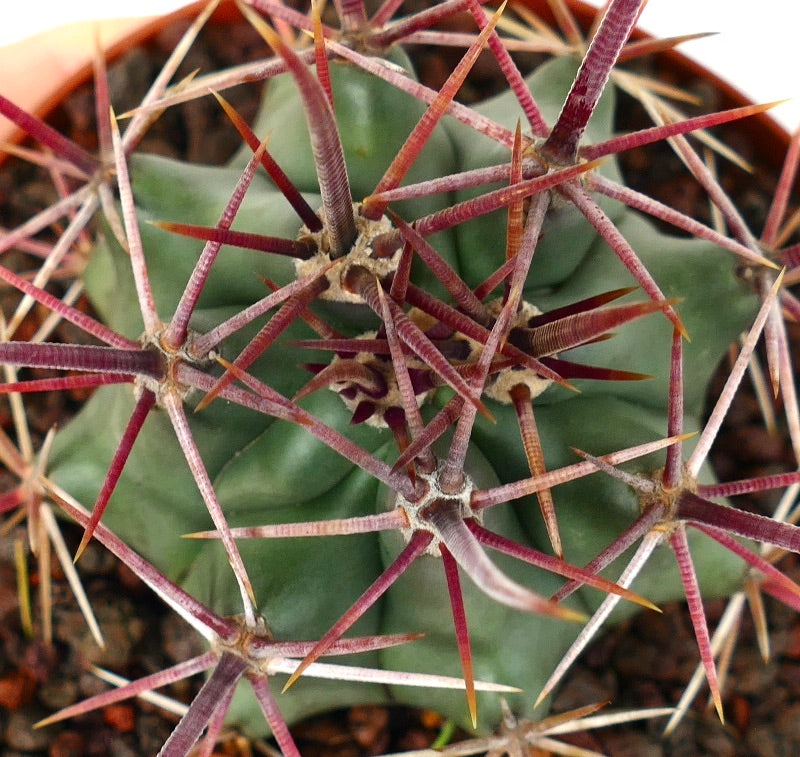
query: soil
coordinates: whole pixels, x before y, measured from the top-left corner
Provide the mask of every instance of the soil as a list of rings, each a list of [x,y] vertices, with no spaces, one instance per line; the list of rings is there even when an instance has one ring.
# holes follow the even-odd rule
[[[130,572],[93,543],[82,558],[78,567],[109,644],[104,653],[93,643],[56,562],[53,566],[53,645],[42,643],[39,626],[31,639],[21,629],[13,551],[15,542],[26,543],[24,523],[0,537],[0,756],[154,755],[173,727],[176,718],[147,703],[127,702],[47,729],[33,730],[30,725],[50,713],[105,688],[85,667],[90,662],[135,678],[191,656],[195,635],[171,613]],[[660,721],[578,735],[573,743],[611,755],[644,757],[696,755],[773,757],[800,753],[800,620],[795,613],[767,599],[773,655],[767,665],[760,658],[750,617],[745,613],[723,703],[729,718],[724,727],[707,707],[705,692],[699,695],[688,717],[669,739],[662,738]],[[644,613],[603,635],[582,657],[556,695],[553,709],[560,711],[594,701],[612,700],[614,707],[667,706],[676,702],[697,665],[697,651],[685,606],[677,603],[660,614]],[[437,713],[399,708],[363,707],[334,713],[297,725],[293,732],[304,756],[355,757],[429,746],[444,725]],[[742,389],[715,448],[713,462],[720,478],[741,478],[794,468],[785,433],[767,433],[751,388]],[[147,151],[222,164],[240,144],[212,97],[167,112],[147,137]],[[631,182],[666,202],[703,216],[707,211],[700,192],[666,146],[628,153],[623,166]],[[51,200],[50,180],[20,161],[11,160],[0,173],[0,225],[11,228]],[[137,103],[181,29],[169,28],[146,49],[134,51],[111,68],[113,100],[118,112]],[[207,32],[183,68],[207,70],[263,55],[263,44],[245,24]],[[754,229],[761,229],[776,170],[753,177],[732,167],[722,175]],[[96,149],[91,86],[76,92],[50,121],[89,150]],[[37,445],[54,422],[65,423],[85,398],[79,394],[49,393],[26,405]],[[479,65],[468,86],[468,97],[481,97],[502,85],[489,67]],[[232,733],[216,755],[272,754],[268,745],[252,743]],[[758,147],[744,126],[732,126],[724,134],[746,159],[754,157]],[[423,79],[434,86],[447,66],[423,48],[418,60]],[[226,94],[248,119],[258,105],[253,93],[237,88]],[[620,103],[620,129],[645,125],[635,103]],[[192,681],[171,687],[166,694],[188,702],[199,682]],[[735,503],[770,515],[774,500],[752,497]],[[794,580],[800,580],[800,559],[791,554],[780,565]],[[685,81],[712,107],[719,105],[705,83]],[[36,262],[16,252],[3,263],[28,271]],[[0,427],[14,435],[7,403],[0,404]],[[712,627],[724,608],[722,601],[705,603]],[[35,310],[24,326],[23,336],[34,332],[44,314]],[[67,523],[63,528],[73,551],[81,534]],[[3,311],[9,313],[15,293],[0,289]],[[795,359],[800,361],[800,332],[791,327]],[[72,330],[62,326],[56,336],[65,341],[76,339]],[[38,585],[37,562],[30,558],[31,584]],[[0,491],[14,483],[0,470]],[[720,389],[712,385],[710,399]]]

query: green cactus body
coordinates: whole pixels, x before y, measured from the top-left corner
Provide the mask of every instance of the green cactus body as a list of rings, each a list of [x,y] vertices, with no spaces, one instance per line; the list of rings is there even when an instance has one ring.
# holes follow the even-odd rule
[[[191,426],[231,526],[349,517],[382,511],[389,495],[373,478],[295,426],[218,401],[191,419]],[[215,542],[182,539],[180,535],[211,527],[208,517],[165,418],[156,412],[135,445],[104,522],[151,561],[221,614],[239,613],[238,597],[223,549]],[[622,328],[613,340],[583,347],[568,356],[576,361],[653,374],[653,380],[637,382],[579,382],[581,394],[553,386],[536,400],[535,412],[549,469],[575,462],[570,446],[601,454],[665,435],[671,324],[658,314]],[[403,547],[401,536],[394,533],[239,542],[259,603],[277,638],[318,639]],[[731,256],[707,243],[666,236],[621,206],[608,210],[668,296],[683,298],[678,310],[693,341],[686,345],[686,423],[698,427],[709,376],[727,347],[752,320],[757,301],[736,277]],[[580,627],[510,609],[488,599],[465,576],[462,581],[477,678],[521,687],[525,693],[511,698],[518,713],[530,713],[535,695]],[[444,579],[438,558],[423,556],[358,624],[352,633],[422,632],[424,639],[369,656],[359,664],[461,675]],[[421,104],[349,65],[332,64],[334,103],[355,198],[369,194],[423,111]],[[525,288],[525,299],[546,311],[630,283],[631,277],[581,216],[567,206],[549,218]],[[73,422],[58,434],[52,457],[51,477],[81,500],[93,502],[132,406],[130,387],[100,389]],[[142,155],[132,160],[135,195],[141,218],[214,225],[239,171],[178,164]],[[624,485],[599,473],[553,490],[567,561],[583,566],[639,514],[635,495]],[[191,325],[201,331],[266,294],[259,274],[284,284],[293,278],[291,260],[227,247],[220,254]],[[290,78],[282,76],[268,87],[257,133],[273,133],[268,148],[314,207],[320,204],[302,107]],[[278,701],[287,721],[348,703],[396,701],[433,707],[465,723],[464,693],[319,682],[302,679]],[[469,473],[480,480],[507,482],[530,476],[512,409],[488,400],[496,425],[480,418],[473,433]],[[429,240],[471,287],[478,286],[503,260],[506,214],[499,212]],[[125,254],[109,240],[96,248],[85,282],[96,308],[111,326],[135,339],[141,328]],[[407,182],[509,160],[508,154],[462,126],[439,126]],[[197,256],[199,245],[143,225],[144,244],[160,312],[171,313]],[[289,397],[308,379],[299,364],[329,357],[291,346],[293,340],[315,336],[298,321],[252,368],[252,374]],[[369,451],[391,462],[397,452],[389,431],[350,423],[351,414],[333,392],[323,390],[302,401],[303,407]],[[256,179],[235,224],[242,230],[294,237],[300,224],[266,179]],[[551,553],[534,496],[486,512],[491,529]],[[738,584],[743,570],[738,559],[700,536],[691,545],[706,596],[723,595]],[[655,556],[633,587],[656,603],[681,598],[683,591],[670,553]],[[542,104],[560,105],[576,70],[572,60],[560,60],[539,69],[528,82]],[[496,563],[515,581],[549,597],[563,580],[499,555]],[[230,715],[254,735],[265,728],[253,699],[240,691]],[[485,104],[485,112],[511,128],[520,116],[514,100],[508,95]],[[334,326],[355,337],[368,318],[319,305]],[[594,142],[610,136],[614,97],[608,96],[590,124]],[[453,200],[447,195],[396,207],[399,215],[414,218],[447,206]],[[500,718],[497,697],[480,696],[480,728],[492,729]],[[603,595],[587,587],[569,601],[583,611],[596,607]],[[447,295],[423,266],[412,280],[439,296]],[[222,345],[223,354],[235,356],[255,328]],[[664,461],[658,455],[626,466],[635,471],[656,470]],[[442,388],[423,412],[429,418],[453,393]],[[632,612],[624,602],[614,617]],[[617,174],[613,160],[601,170]]]

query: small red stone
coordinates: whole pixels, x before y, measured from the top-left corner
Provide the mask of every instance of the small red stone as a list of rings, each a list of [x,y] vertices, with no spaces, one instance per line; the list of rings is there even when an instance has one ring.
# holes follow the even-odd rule
[[[432,710],[423,710],[420,714],[420,719],[424,727],[433,730],[439,729],[442,725],[444,720],[443,716],[439,713]]]
[[[741,696],[734,696],[730,707],[731,715],[731,720],[736,726],[740,733],[745,733],[749,725],[750,721],[751,708],[750,703],[747,699]]]
[[[782,655],[791,659],[796,660],[800,659],[800,626],[794,626],[791,630],[788,642],[786,649],[783,650]]]
[[[25,671],[16,670],[0,678],[0,707],[11,710],[15,710],[25,706],[31,702],[34,696],[36,686],[34,678]]]
[[[133,705],[122,703],[107,705],[103,710],[103,717],[105,722],[120,733],[127,733],[132,731],[135,727],[135,711]]]

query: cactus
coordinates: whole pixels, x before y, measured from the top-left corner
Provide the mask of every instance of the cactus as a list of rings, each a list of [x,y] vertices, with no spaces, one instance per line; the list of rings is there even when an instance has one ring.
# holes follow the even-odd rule
[[[82,281],[98,317],[94,319],[3,267],[2,279],[101,341],[103,347],[8,341],[0,346],[3,364],[80,372],[37,382],[8,380],[4,393],[97,386],[78,416],[57,433],[36,486],[86,528],[81,548],[97,537],[201,632],[212,646],[203,657],[68,709],[63,718],[202,670],[214,670],[162,753],[186,754],[208,724],[210,742],[226,717],[255,737],[271,729],[285,754],[298,753],[284,724],[337,705],[393,701],[432,708],[482,732],[528,717],[605,620],[618,621],[637,609],[686,596],[712,697],[722,716],[721,694],[700,597],[724,597],[738,591],[751,565],[779,597],[796,606],[799,589],[731,534],[797,551],[799,528],[711,501],[742,490],[784,487],[798,479],[792,473],[735,485],[716,485],[704,459],[762,329],[778,329],[777,301],[790,298],[773,264],[746,234],[725,235],[626,188],[614,154],[672,136],[715,202],[723,199],[681,136],[760,111],[756,106],[658,125],[628,137],[614,135],[614,67],[642,3],[613,0],[583,59],[556,56],[523,79],[496,29],[504,9],[489,16],[477,0],[442,3],[404,19],[393,19],[397,2],[368,15],[361,2],[336,2],[339,29],[270,0],[240,6],[275,55],[255,68],[211,75],[164,91],[165,79],[122,136],[114,117],[101,116],[103,150],[96,160],[3,100],[0,109],[86,178],[74,231],[101,205],[105,211]],[[184,164],[131,150],[150,112],[257,76],[268,79],[259,117],[249,126],[218,93],[244,146],[226,167]],[[438,92],[419,85],[402,44],[458,11],[475,26],[460,61]],[[483,47],[489,48],[509,83],[508,92],[468,108],[453,99]],[[743,331],[749,334],[718,407],[706,425],[700,415],[713,370]],[[356,653],[362,666],[345,671],[316,662],[322,655]],[[691,238],[658,231],[641,211],[673,224]],[[269,690],[272,675],[289,676],[280,695]],[[778,238],[774,219],[764,237],[773,248]],[[314,673],[348,681],[316,682]],[[500,690],[514,712],[503,714]]]

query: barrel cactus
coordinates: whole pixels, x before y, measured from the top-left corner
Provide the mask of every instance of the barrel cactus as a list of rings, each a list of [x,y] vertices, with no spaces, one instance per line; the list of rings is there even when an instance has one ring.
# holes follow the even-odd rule
[[[249,125],[216,93],[242,137],[243,148],[226,167],[185,164],[132,150],[136,140],[108,119],[106,152],[94,160],[6,102],[1,109],[88,178],[80,203],[96,208],[111,186],[119,206],[107,203],[82,280],[98,318],[93,319],[4,268],[2,278],[98,339],[101,347],[11,341],[0,346],[4,364],[73,370],[64,379],[7,383],[4,392],[98,386],[77,417],[57,433],[39,485],[94,537],[114,551],[210,640],[211,652],[186,664],[179,674],[215,669],[162,753],[185,754],[208,724],[212,736],[226,717],[252,736],[272,730],[285,754],[298,753],[284,724],[347,703],[398,702],[436,709],[466,726],[491,732],[502,719],[500,691],[516,717],[528,717],[607,616],[617,622],[639,608],[687,596],[708,682],[720,713],[722,707],[700,597],[728,596],[740,587],[749,565],[795,603],[798,589],[730,534],[796,549],[798,528],[742,512],[712,499],[742,489],[716,487],[704,461],[730,392],[695,443],[710,376],[733,341],[750,331],[730,384],[734,387],[781,290],[775,264],[755,245],[727,236],[627,188],[614,156],[622,150],[753,114],[755,107],[654,126],[634,135],[615,135],[613,69],[642,3],[638,0],[612,0],[584,57],[556,56],[523,78],[496,29],[504,8],[488,14],[477,0],[445,2],[402,18],[391,1],[369,14],[361,2],[335,1],[339,27],[270,0],[255,0],[240,7],[272,51],[264,63],[155,91],[132,122],[138,128],[158,109],[254,78],[268,79],[259,116]],[[472,23],[464,55],[438,92],[417,83],[405,45],[456,14]],[[509,91],[468,108],[453,99],[486,46],[507,79]],[[175,679],[171,670],[70,709],[65,716]],[[336,673],[317,658],[359,651],[345,682],[314,679]],[[658,230],[641,211],[678,226],[682,236]],[[756,488],[786,486],[788,475],[741,485]],[[283,676],[284,692],[270,692],[271,675]],[[767,285],[753,288],[743,268]]]

